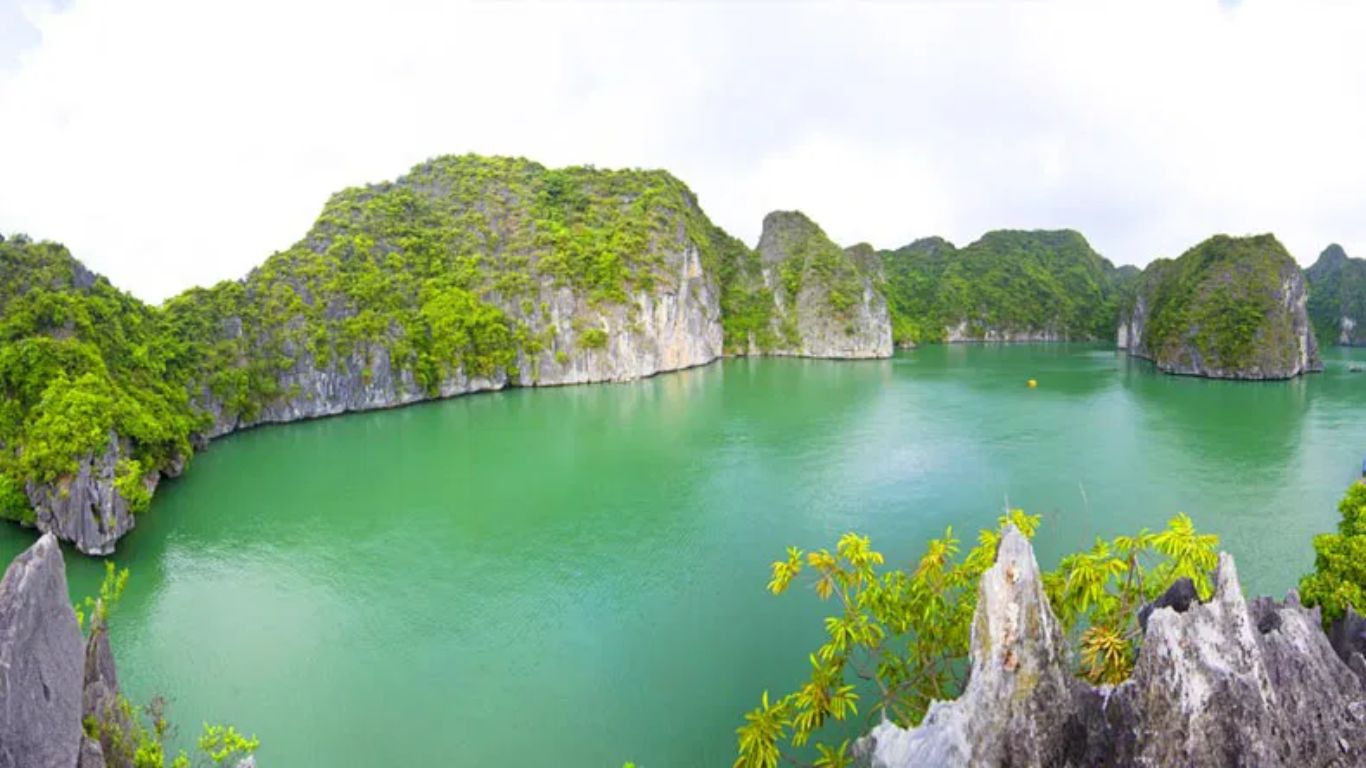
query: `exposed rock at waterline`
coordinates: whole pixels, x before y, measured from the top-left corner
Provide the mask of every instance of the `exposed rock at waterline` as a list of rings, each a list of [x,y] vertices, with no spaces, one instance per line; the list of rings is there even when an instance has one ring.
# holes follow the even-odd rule
[[[1221,554],[1213,599],[1180,612],[1169,606],[1152,610],[1133,676],[1119,686],[1094,688],[1071,676],[1055,620],[1045,599],[1032,551],[1016,530],[1006,529],[995,565],[983,576],[972,634],[970,679],[963,695],[955,701],[934,703],[919,727],[907,730],[883,722],[855,747],[864,764],[878,768],[908,768],[912,766],[1352,766],[1366,764],[1366,688],[1338,657],[1319,626],[1318,611],[1302,608],[1293,592],[1283,604],[1262,597],[1248,605],[1243,599],[1232,557]]]
[[[1116,344],[1134,356],[1152,360],[1162,372],[1216,378],[1243,379],[1284,379],[1322,369],[1317,341],[1306,310],[1308,296],[1304,276],[1295,261],[1272,235],[1238,238],[1218,235],[1189,250],[1178,259],[1157,259],[1144,270],[1134,295],[1121,310]]]
[[[70,768],[76,764],[82,740],[82,638],[71,603],[60,548],[54,534],[44,534],[34,545],[14,559],[0,581],[0,768]]]
[[[773,307],[769,330],[776,342],[769,348],[752,350],[767,354],[823,358],[889,358],[893,351],[890,314],[882,290],[881,264],[875,251],[865,243],[842,250],[809,218],[797,211],[774,211],[765,217],[761,236],[757,247],[764,286],[772,295]]]
[[[25,491],[36,512],[36,527],[74,544],[82,553],[100,555],[112,553],[117,540],[134,527],[135,521],[127,500],[120,494],[115,484],[120,460],[131,455],[127,443],[111,430],[103,453],[88,456],[79,462],[77,470],[51,483],[28,482]],[[149,490],[154,490],[160,477],[153,472],[142,480]]]

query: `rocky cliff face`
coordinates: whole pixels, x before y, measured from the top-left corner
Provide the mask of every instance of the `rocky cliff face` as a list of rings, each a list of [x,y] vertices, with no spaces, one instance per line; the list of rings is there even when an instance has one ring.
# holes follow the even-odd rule
[[[278,255],[243,281],[244,290],[218,321],[219,337],[236,344],[240,368],[272,355],[285,364],[264,372],[266,382],[243,408],[231,387],[215,386],[216,370],[207,371],[198,402],[215,417],[209,437],[250,426],[394,406],[514,385],[541,386],[629,380],[708,363],[722,355],[720,287],[712,253],[713,240],[719,236],[684,185],[663,172],[550,171],[527,161],[464,157],[431,160],[397,181],[342,193],[332,200],[312,232],[289,252]]]
[[[1337,654],[1320,628],[1318,612],[1301,607],[1293,592],[1282,604],[1262,597],[1248,604],[1242,595],[1232,557],[1221,555],[1211,602],[1157,608],[1150,613],[1141,649],[1132,678],[1117,686],[1092,687],[1073,677],[1056,620],[1047,603],[1032,548],[1017,531],[1006,530],[994,565],[982,578],[972,632],[971,671],[967,688],[958,700],[934,703],[919,727],[907,730],[883,722],[855,746],[862,763],[875,768],[934,766],[1351,766],[1366,763],[1366,688]]]
[[[71,542],[83,553],[101,555],[112,553],[117,540],[134,527],[134,518],[128,502],[114,486],[119,460],[132,455],[127,441],[111,430],[105,450],[101,453],[88,455],[79,461],[77,471],[52,483],[26,483],[26,493],[37,515],[36,525],[40,530],[53,533],[62,539]],[[142,481],[149,492],[155,489],[159,478],[159,473],[150,473]]]
[[[893,352],[890,316],[882,290],[880,266],[876,253],[866,244],[843,250],[829,240],[817,225],[800,212],[779,212],[766,215],[757,249],[762,271],[762,284],[774,301],[768,329],[776,342],[768,349],[753,348],[751,353],[823,358],[889,358]]]
[[[64,565],[56,537],[48,533],[11,563],[0,582],[0,768],[74,768],[82,742],[82,638],[69,597]]]
[[[395,361],[392,337],[360,343],[345,357],[321,364],[309,349],[287,338],[280,343],[291,363],[277,375],[272,387],[280,395],[267,399],[254,414],[235,412],[208,388],[201,390],[198,403],[215,418],[206,436],[211,438],[260,424],[283,423],[344,413],[387,408],[517,385],[542,386],[626,381],[710,363],[722,355],[722,335],[716,280],[703,271],[698,250],[687,243],[663,255],[670,279],[631,293],[623,305],[598,302],[545,278],[532,300],[533,312],[524,312],[524,303],[495,299],[494,305],[523,325],[524,333],[541,341],[540,347],[517,349],[513,364],[474,376],[461,367],[447,368],[434,388],[420,384],[410,361]],[[581,343],[587,331],[599,331],[601,341],[590,345]]]
[[[1116,342],[1132,355],[1154,361],[1159,370],[1168,373],[1230,379],[1283,379],[1322,369],[1315,335],[1306,310],[1308,298],[1304,277],[1293,259],[1271,235],[1235,239],[1220,235],[1206,241],[1175,260],[1157,259],[1143,272],[1132,300],[1121,310]]]
[[[1350,258],[1341,246],[1333,243],[1323,251],[1316,262],[1305,271],[1309,286],[1308,312],[1320,339],[1325,343],[1334,343],[1345,346],[1366,346],[1366,326],[1360,325],[1366,318],[1366,259]]]

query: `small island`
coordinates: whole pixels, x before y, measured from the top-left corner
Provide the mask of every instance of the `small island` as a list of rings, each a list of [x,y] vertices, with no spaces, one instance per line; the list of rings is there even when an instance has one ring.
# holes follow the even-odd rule
[[[1272,234],[1249,237],[1214,236],[1175,259],[1157,259],[1143,271],[1131,296],[1122,306],[1116,345],[1133,356],[1151,360],[1165,373],[1227,379],[1258,380],[1286,379],[1322,369],[1318,346],[1306,309],[1308,293],[1304,276],[1293,258]]]

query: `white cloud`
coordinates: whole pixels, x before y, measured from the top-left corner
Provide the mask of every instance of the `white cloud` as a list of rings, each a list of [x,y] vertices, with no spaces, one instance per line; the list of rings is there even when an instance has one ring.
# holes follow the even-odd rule
[[[0,228],[64,241],[87,263],[141,296],[156,300],[194,284],[235,277],[302,236],[331,191],[396,176],[427,156],[468,151],[525,155],[546,164],[666,167],[692,186],[715,221],[752,243],[771,208],[801,208],[841,242],[894,246],[933,233],[962,243],[996,227],[1075,227],[1115,262],[1136,263],[1174,254],[1215,232],[1275,231],[1303,262],[1333,239],[1366,256],[1366,100],[1366,59],[1354,47],[1366,26],[1363,6],[1266,3],[902,4],[464,4],[137,0],[76,0],[62,8],[23,5],[25,34],[1,38],[0,70]]]

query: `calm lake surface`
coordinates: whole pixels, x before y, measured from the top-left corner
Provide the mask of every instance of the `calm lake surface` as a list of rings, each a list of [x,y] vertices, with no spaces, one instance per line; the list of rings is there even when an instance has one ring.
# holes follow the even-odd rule
[[[881,361],[738,360],[631,384],[515,391],[252,431],[213,443],[182,479],[167,482],[116,556],[134,575],[111,625],[122,681],[135,700],[163,693],[187,743],[206,719],[232,722],[262,738],[262,766],[555,766],[671,768],[730,765],[734,728],[764,689],[787,690],[807,669],[806,654],[820,642],[819,605],[808,591],[775,598],[765,592],[769,564],[787,545],[826,547],[846,530],[866,532],[894,563],[905,563],[949,524],[966,539],[992,522],[1005,502],[1045,515],[1037,546],[1044,567],[1095,538],[1157,526],[1184,510],[1235,554],[1246,589],[1280,595],[1312,564],[1311,536],[1336,525],[1336,504],[1366,455],[1366,375],[1347,371],[1366,351],[1328,350],[1327,373],[1284,383],[1228,383],[1169,377],[1100,345],[934,346]],[[102,565],[67,554],[73,594],[93,593]],[[7,560],[33,540],[34,532],[0,525],[0,555]]]

